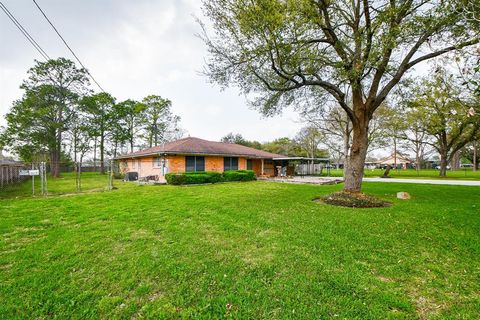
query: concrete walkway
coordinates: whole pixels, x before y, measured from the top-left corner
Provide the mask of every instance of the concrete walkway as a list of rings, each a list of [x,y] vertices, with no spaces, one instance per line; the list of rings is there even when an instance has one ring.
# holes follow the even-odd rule
[[[364,178],[363,181],[370,182],[376,182],[407,183],[426,184],[447,185],[451,185],[474,186],[480,186],[480,181],[470,180],[454,180],[432,179],[419,179],[415,178],[411,179],[399,178]]]
[[[451,185],[474,186],[480,186],[480,181],[468,180],[454,180],[432,179],[420,179],[414,178],[410,179],[402,178],[377,178],[367,177],[362,180],[366,182],[399,183],[427,184],[444,185]],[[302,177],[300,176],[296,176],[291,178],[270,178],[265,180],[279,182],[299,184],[334,184],[343,182],[343,177],[326,177],[306,176]]]

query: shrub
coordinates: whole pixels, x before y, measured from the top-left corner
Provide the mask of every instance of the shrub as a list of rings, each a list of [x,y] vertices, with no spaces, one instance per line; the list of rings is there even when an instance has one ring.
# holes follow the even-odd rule
[[[250,170],[232,170],[230,171],[226,171],[222,174],[218,172],[197,172],[175,173],[169,173],[165,175],[166,180],[168,184],[175,185],[201,184],[212,183],[216,183],[226,181],[251,181],[256,179],[254,171]]]
[[[165,176],[165,178],[168,184],[175,185],[181,185],[185,184],[186,179],[185,174],[181,173],[167,173]]]
[[[255,174],[253,170],[228,170],[230,171],[225,171],[223,174],[225,181],[251,181],[256,179]]]
[[[169,173],[165,175],[168,184],[177,185],[196,184],[215,183],[223,181],[222,174],[217,172],[188,172],[184,173]]]

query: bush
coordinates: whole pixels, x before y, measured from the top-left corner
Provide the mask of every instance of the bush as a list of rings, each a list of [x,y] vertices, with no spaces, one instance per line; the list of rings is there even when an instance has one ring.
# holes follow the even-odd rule
[[[194,184],[198,184],[215,183],[223,181],[222,174],[217,172],[187,172],[185,173],[169,173],[165,175],[168,184],[177,185]]]
[[[212,183],[216,183],[226,181],[251,181],[256,179],[254,171],[250,170],[232,170],[230,171],[226,171],[222,174],[218,172],[197,172],[175,173],[169,173],[165,175],[166,180],[168,184],[175,185],[201,184]]]
[[[230,171],[225,171],[223,174],[225,181],[251,181],[256,180],[255,174],[253,170],[228,170]]]

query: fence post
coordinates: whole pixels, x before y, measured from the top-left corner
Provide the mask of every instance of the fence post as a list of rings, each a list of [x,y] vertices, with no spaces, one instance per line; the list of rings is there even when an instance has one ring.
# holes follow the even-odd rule
[[[41,194],[44,195],[44,181],[43,166],[43,162],[40,162],[39,168],[41,188]]]
[[[108,184],[108,190],[112,190],[113,188],[113,160],[110,160],[110,170]]]

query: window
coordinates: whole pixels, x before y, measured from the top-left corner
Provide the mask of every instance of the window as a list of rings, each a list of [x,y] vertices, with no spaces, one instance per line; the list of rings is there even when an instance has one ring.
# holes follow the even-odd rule
[[[224,171],[231,170],[238,170],[238,158],[234,157],[225,157],[224,160]]]
[[[247,159],[247,170],[253,170],[253,164],[252,159]]]
[[[161,168],[162,166],[162,158],[160,157],[155,157],[153,160],[153,167],[156,168]]]
[[[186,172],[190,172],[205,171],[205,160],[203,156],[186,156]]]
[[[138,159],[134,160],[133,159],[133,164],[132,168],[135,169],[140,169],[141,167],[141,161]]]

